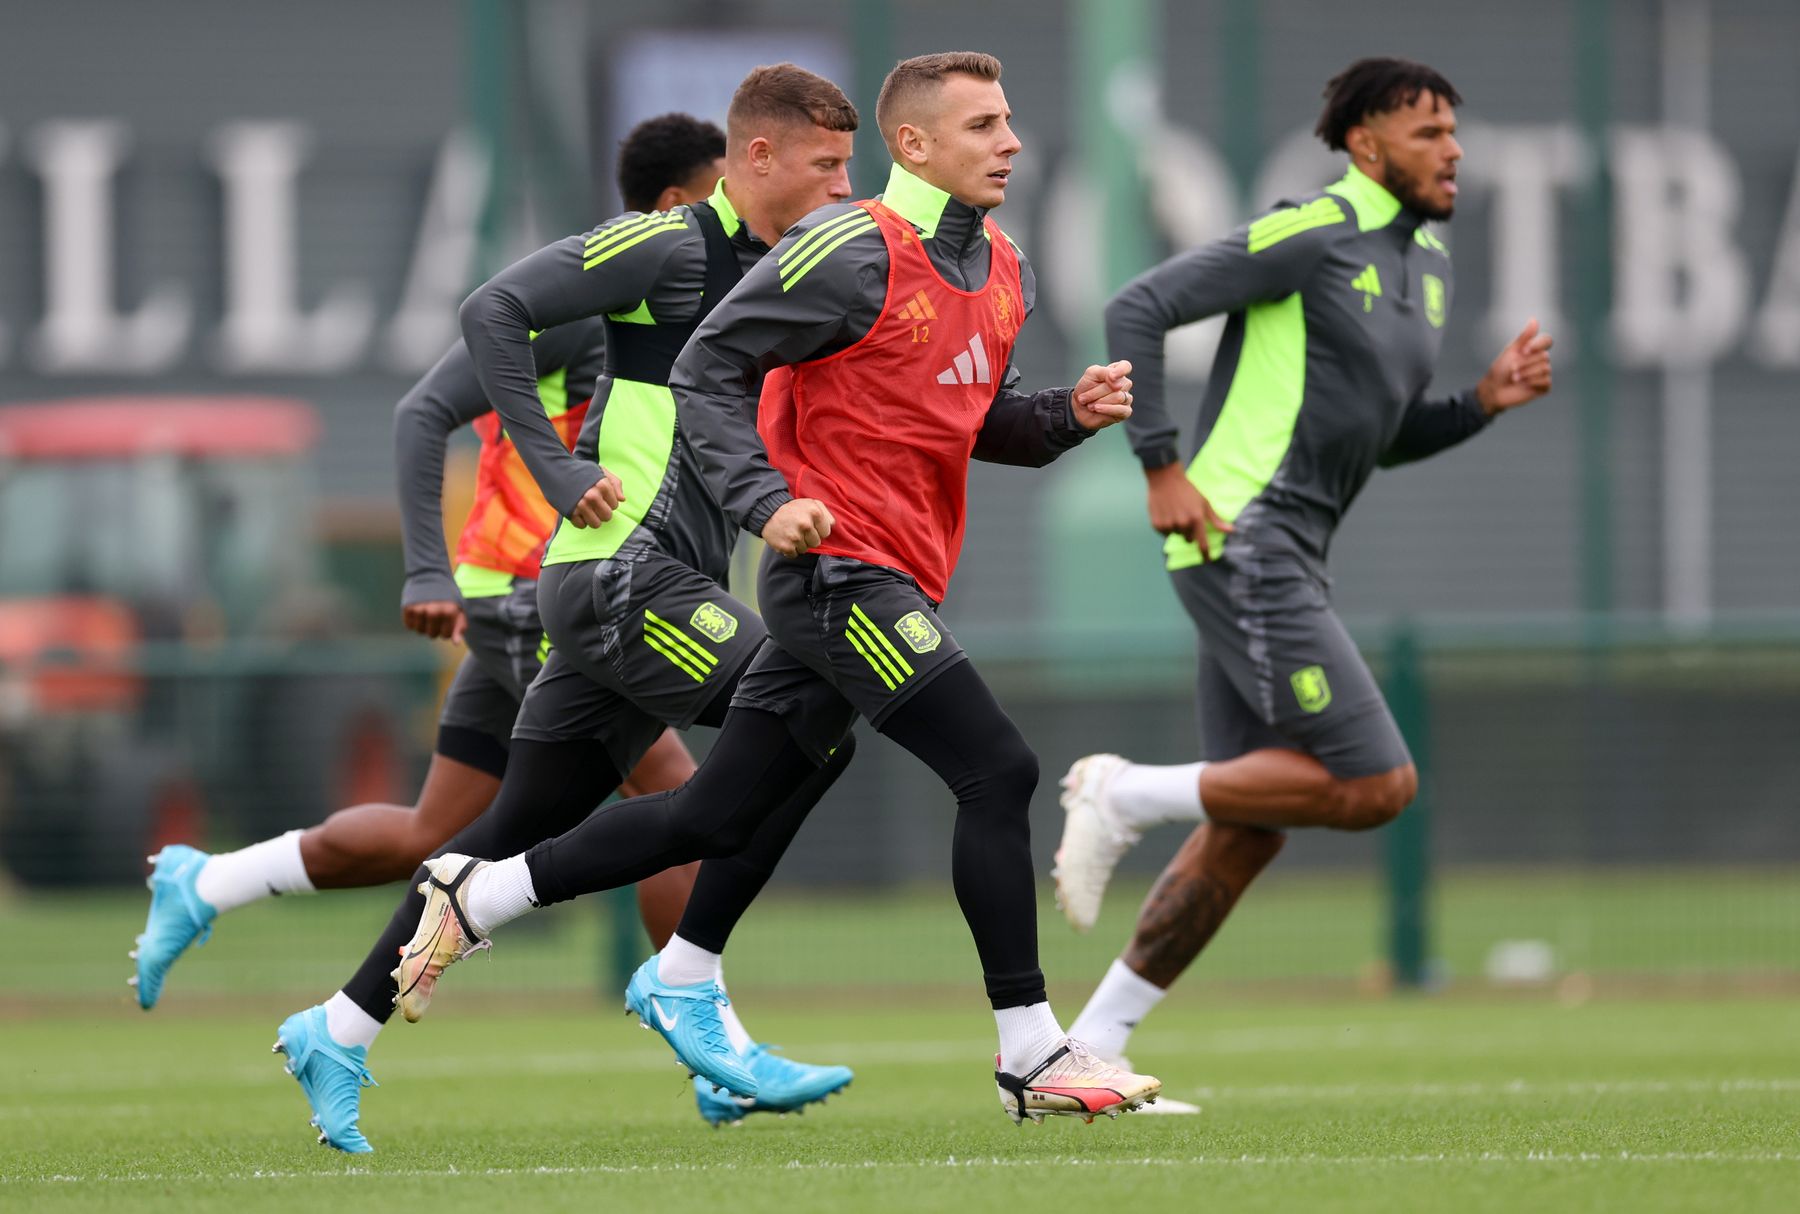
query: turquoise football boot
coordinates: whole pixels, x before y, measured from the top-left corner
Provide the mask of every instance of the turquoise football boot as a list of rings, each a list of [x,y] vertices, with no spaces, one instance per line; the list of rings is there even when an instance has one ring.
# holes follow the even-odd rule
[[[853,1078],[853,1072],[844,1066],[817,1066],[792,1061],[774,1052],[780,1047],[753,1044],[741,1057],[757,1081],[758,1093],[753,1099],[713,1091],[711,1084],[699,1079],[695,1081],[696,1100],[701,1116],[714,1127],[736,1122],[752,1112],[801,1113],[807,1104],[823,1101],[847,1087]]]
[[[136,961],[136,975],[130,980],[142,1009],[151,1010],[157,1002],[170,967],[191,945],[207,943],[217,911],[196,893],[195,881],[209,854],[184,845],[169,845],[150,858],[155,868],[146,883],[153,895],[145,929],[129,956]]]
[[[716,981],[682,986],[666,986],[658,979],[658,957],[654,954],[635,972],[626,990],[625,1010],[638,1016],[643,1027],[659,1032],[691,1074],[738,1095],[754,1097],[758,1091],[756,1079],[729,1043],[718,1009],[730,1001]]]
[[[366,1066],[367,1048],[342,1046],[330,1037],[322,1004],[292,1015],[280,1026],[273,1052],[287,1056],[286,1070],[298,1081],[314,1113],[309,1123],[319,1131],[318,1142],[347,1153],[370,1153],[374,1150],[358,1128],[361,1088],[377,1086]]]

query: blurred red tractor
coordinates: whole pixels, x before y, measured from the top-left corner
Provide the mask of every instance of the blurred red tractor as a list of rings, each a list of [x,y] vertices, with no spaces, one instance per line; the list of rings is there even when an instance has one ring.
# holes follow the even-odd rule
[[[314,822],[341,803],[394,799],[408,781],[398,739],[404,681],[383,675],[345,635],[342,598],[321,583],[308,464],[319,426],[309,405],[286,399],[171,396],[89,399],[0,406],[0,858],[14,877],[32,884],[91,884],[141,877],[144,855],[166,840],[247,839]]]

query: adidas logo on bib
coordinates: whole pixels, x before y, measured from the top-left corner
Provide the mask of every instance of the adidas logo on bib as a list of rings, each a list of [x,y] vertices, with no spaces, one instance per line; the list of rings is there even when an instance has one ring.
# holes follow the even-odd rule
[[[949,385],[992,384],[992,379],[989,361],[979,333],[970,339],[968,349],[956,355],[952,366],[941,371],[937,376],[937,383]]]

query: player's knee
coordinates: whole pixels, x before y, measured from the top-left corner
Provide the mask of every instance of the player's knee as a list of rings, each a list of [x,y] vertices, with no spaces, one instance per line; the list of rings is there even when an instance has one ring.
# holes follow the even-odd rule
[[[727,821],[699,835],[692,836],[689,848],[697,859],[707,860],[737,856],[749,846],[754,836],[756,823],[740,818]]]
[[[679,790],[658,796],[663,802],[667,846],[673,858],[671,864],[731,856],[742,850],[763,815],[755,812],[762,804],[755,790],[738,790],[736,795],[727,796],[723,789],[709,790],[690,783]]]
[[[1417,773],[1413,765],[1409,764],[1384,773],[1345,783],[1346,794],[1343,812],[1343,829],[1365,830],[1378,828],[1396,819],[1413,800],[1417,792]]]
[[[1026,804],[1036,789],[1040,778],[1039,758],[1022,737],[1016,734],[1005,743],[997,746],[983,756],[988,782],[1006,803]]]

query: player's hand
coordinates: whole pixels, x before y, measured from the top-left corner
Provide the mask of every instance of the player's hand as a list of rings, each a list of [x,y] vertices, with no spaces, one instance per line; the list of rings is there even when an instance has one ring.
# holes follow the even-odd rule
[[[1087,430],[1097,430],[1131,417],[1132,394],[1131,363],[1123,359],[1104,366],[1094,365],[1086,369],[1072,391],[1071,401],[1075,420]]]
[[[1209,548],[1208,528],[1230,534],[1234,529],[1231,523],[1220,516],[1208,500],[1192,483],[1179,462],[1146,472],[1148,484],[1148,511],[1152,528],[1164,535],[1179,535],[1198,546],[1203,562],[1213,558]]]
[[[407,629],[433,639],[446,639],[456,643],[462,643],[467,621],[462,605],[454,601],[429,601],[403,606],[402,612],[403,624]]]
[[[772,548],[785,557],[798,557],[824,541],[832,532],[834,520],[824,503],[815,499],[794,499],[785,503],[774,512],[762,529],[761,538]]]
[[[1552,371],[1549,353],[1554,341],[1549,334],[1540,332],[1538,321],[1532,317],[1516,338],[1500,353],[1476,388],[1477,398],[1489,417],[1533,400],[1549,392],[1552,385]]]
[[[568,517],[575,526],[585,528],[597,527],[608,521],[626,495],[617,476],[607,470],[596,483],[586,491],[571,510]]]

